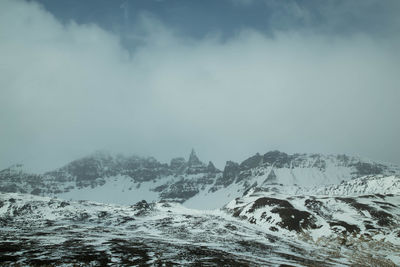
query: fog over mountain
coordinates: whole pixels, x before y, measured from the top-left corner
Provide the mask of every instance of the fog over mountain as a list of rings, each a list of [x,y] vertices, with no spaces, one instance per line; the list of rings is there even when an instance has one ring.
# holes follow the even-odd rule
[[[154,156],[167,163],[171,157],[184,156],[190,148],[196,147],[199,155],[214,161],[217,167],[223,168],[226,159],[241,161],[258,151],[278,149],[291,153],[298,152],[346,153],[388,162],[400,163],[400,125],[398,121],[400,92],[399,39],[399,1],[329,1],[327,5],[314,1],[288,1],[283,4],[278,1],[139,1],[20,1],[2,0],[0,4],[0,167],[4,168],[21,161],[35,170],[42,171],[62,166],[66,162],[99,150]]]

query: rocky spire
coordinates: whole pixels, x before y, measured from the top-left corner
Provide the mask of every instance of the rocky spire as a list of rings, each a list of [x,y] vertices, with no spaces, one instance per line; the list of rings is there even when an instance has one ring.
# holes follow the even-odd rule
[[[203,164],[199,159],[196,154],[194,149],[193,148],[189,157],[188,163],[189,167],[201,165],[203,165]]]

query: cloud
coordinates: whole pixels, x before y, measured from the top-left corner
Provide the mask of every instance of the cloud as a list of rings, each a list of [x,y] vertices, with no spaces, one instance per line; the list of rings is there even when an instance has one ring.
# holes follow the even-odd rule
[[[266,10],[266,18],[269,27],[282,30],[295,29],[299,31],[308,31],[320,34],[340,35],[347,34],[362,33],[380,37],[384,36],[388,37],[400,34],[400,19],[398,15],[400,8],[400,2],[396,0],[378,1],[380,0],[366,0],[362,1],[350,0],[331,0],[327,1],[313,0],[306,1],[294,0],[283,1],[277,0],[230,0],[234,6],[249,9]]]
[[[142,16],[130,34],[140,44],[132,54],[120,45],[120,37],[93,25],[60,22],[35,2],[5,0],[0,2],[0,118],[1,124],[0,153],[0,166],[4,167],[16,161],[24,161],[40,170],[53,168],[98,149],[108,149],[121,152],[155,156],[165,161],[174,156],[185,155],[194,146],[202,158],[214,160],[221,168],[225,159],[240,160],[258,151],[263,152],[269,149],[281,149],[290,152],[312,152],[357,153],[374,158],[400,163],[400,146],[397,139],[400,134],[398,121],[400,92],[398,42],[395,38],[379,40],[363,34],[340,37],[288,31],[275,33],[273,38],[247,28],[226,41],[216,36],[195,40],[178,35],[151,16]]]

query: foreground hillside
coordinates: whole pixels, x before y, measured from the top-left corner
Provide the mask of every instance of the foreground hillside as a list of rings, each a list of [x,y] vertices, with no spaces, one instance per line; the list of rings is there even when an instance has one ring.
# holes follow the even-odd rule
[[[278,265],[282,263],[301,262],[326,265],[323,261],[326,256],[322,253],[314,254],[314,249],[305,243],[289,241],[264,232],[262,228],[238,220],[220,211],[206,212],[186,209],[178,204],[168,203],[152,203],[140,202],[132,206],[117,206],[86,202],[79,203],[17,194],[0,194],[1,203],[0,216],[2,226],[0,246],[2,252],[0,259],[2,263],[30,265],[90,264],[94,266],[118,264],[133,265],[162,265],[171,266],[179,264],[228,265],[246,266],[267,265]]]
[[[139,202],[131,206],[121,206],[87,202],[72,202],[63,200],[11,193],[0,193],[0,261],[3,265],[20,266],[54,265],[73,266],[81,265],[102,266],[127,265],[156,266],[193,265],[212,266],[220,265],[229,266],[395,266],[394,262],[400,258],[400,233],[393,230],[399,229],[399,196],[366,196],[361,198],[335,199],[295,198],[291,199],[275,196],[266,197],[264,192],[255,189],[242,199],[235,200],[226,206],[225,210],[203,211],[188,209],[177,203],[161,202],[155,203]],[[364,220],[369,219],[372,228],[358,224],[352,225],[352,220],[357,220],[358,216]],[[339,211],[338,216],[334,215],[327,221],[329,209]],[[390,210],[392,214],[388,220],[380,218],[383,213]],[[377,232],[376,236],[367,236],[375,227]],[[346,222],[342,222],[343,218],[352,218]]]

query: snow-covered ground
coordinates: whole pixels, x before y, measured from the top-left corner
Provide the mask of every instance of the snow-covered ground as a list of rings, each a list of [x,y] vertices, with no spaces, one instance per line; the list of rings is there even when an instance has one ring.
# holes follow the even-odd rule
[[[133,206],[108,205],[91,202],[72,202],[55,199],[16,194],[0,194],[1,207],[0,212],[0,220],[2,228],[0,246],[2,250],[0,258],[3,263],[14,263],[22,265],[66,264],[109,265],[197,265],[276,266],[283,264],[300,265],[305,262],[319,266],[337,265],[346,261],[346,259],[324,260],[329,251],[316,251],[316,247],[304,241],[294,241],[284,237],[274,235],[260,227],[235,218],[220,210],[206,211],[193,210],[176,203],[162,203],[148,204],[142,201]]]
[[[280,266],[284,264],[291,266],[395,266],[400,263],[400,183],[399,168],[345,156],[295,154],[291,155],[275,151],[253,156],[240,164],[229,162],[223,172],[201,162],[192,151],[189,161],[179,158],[167,165],[158,162],[153,158],[114,158],[103,154],[75,161],[62,168],[42,175],[27,174],[20,165],[0,171],[0,193],[0,215],[0,262],[21,265],[126,265],[193,265]],[[33,193],[24,194],[10,192]]]
[[[164,202],[151,203],[139,202],[130,206],[115,205],[84,201],[74,202],[51,198],[11,193],[0,194],[0,222],[2,230],[0,234],[0,260],[4,263],[16,263],[22,265],[66,264],[71,266],[75,264],[98,265],[169,265],[182,265],[202,264],[206,265],[277,266],[284,264],[292,266],[351,266],[364,263],[366,267],[372,261],[393,266],[400,257],[399,196],[352,198],[336,198],[290,197],[254,190],[241,199],[237,199],[228,204],[224,210],[199,210],[187,208],[178,203]],[[316,220],[306,217],[299,220],[297,211],[291,214],[280,213],[275,210],[288,208],[288,202],[290,209],[309,213]],[[379,213],[390,209],[392,216],[388,219],[380,222]],[[365,221],[369,221],[372,228],[367,229]],[[297,220],[298,225],[292,223]]]

